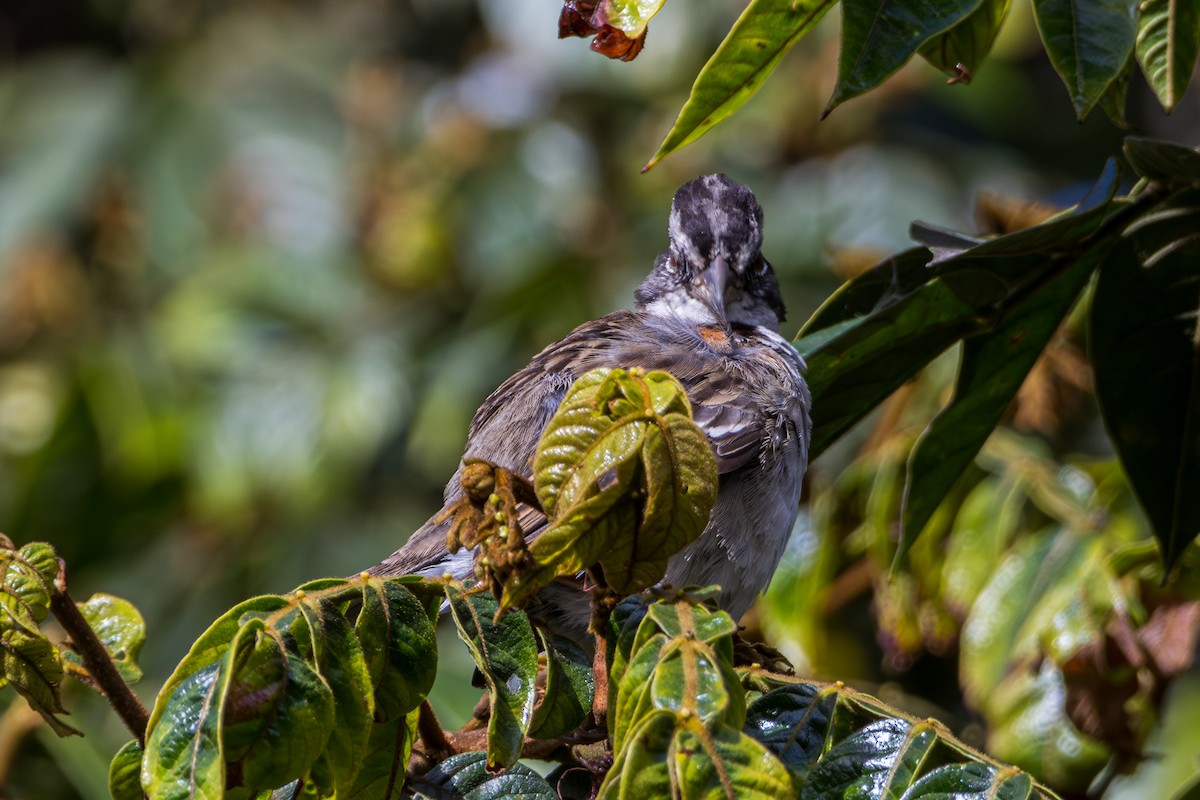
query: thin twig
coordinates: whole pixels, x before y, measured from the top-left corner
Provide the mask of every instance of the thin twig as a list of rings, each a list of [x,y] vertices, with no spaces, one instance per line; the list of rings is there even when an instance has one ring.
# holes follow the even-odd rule
[[[59,559],[59,574],[55,581],[55,591],[51,596],[50,609],[69,636],[75,650],[79,653],[84,665],[99,689],[124,723],[140,742],[144,743],[149,719],[148,711],[120,674],[106,649],[67,592],[64,561]]]

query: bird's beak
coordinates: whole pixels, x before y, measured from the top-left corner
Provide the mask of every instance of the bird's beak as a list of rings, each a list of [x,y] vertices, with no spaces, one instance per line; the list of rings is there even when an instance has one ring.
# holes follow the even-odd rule
[[[722,328],[728,328],[725,306],[725,292],[729,277],[729,267],[725,258],[717,256],[713,258],[702,272],[696,275],[693,287],[696,297],[712,310]]]

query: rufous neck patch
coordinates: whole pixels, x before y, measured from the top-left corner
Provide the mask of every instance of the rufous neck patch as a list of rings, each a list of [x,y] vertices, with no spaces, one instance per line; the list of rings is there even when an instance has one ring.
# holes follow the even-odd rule
[[[728,349],[730,345],[729,335],[723,328],[715,326],[700,326],[697,331],[707,344],[717,349]]]

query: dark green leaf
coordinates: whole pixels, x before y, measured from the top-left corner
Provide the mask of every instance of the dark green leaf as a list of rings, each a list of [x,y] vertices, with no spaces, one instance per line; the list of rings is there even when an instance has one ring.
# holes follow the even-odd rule
[[[416,728],[419,710],[414,710],[405,715],[371,725],[366,753],[355,777],[353,788],[345,797],[351,800],[398,800],[403,796],[406,769],[416,735]]]
[[[843,284],[826,300],[801,329],[798,336],[807,339],[817,332],[845,322],[858,320],[910,293],[914,292],[938,276],[938,270],[929,267],[930,253],[924,246],[904,251],[887,259]],[[978,244],[978,240],[969,240],[970,245]]]
[[[518,611],[505,614],[497,623],[494,618],[499,607],[492,595],[478,593],[466,594],[460,585],[447,584],[446,593],[459,635],[466,645],[487,684],[490,700],[490,716],[488,726],[488,766],[492,769],[508,768],[518,760],[533,713],[537,667],[537,644],[528,619],[524,613]]]
[[[42,635],[38,628],[29,629],[11,616],[7,608],[0,608],[0,688],[5,681],[13,687],[59,736],[82,735],[80,732],[56,716],[65,713],[58,690],[64,675],[60,651]]]
[[[1033,7],[1043,43],[1053,65],[1066,86],[1079,119],[1083,120],[1128,65],[1136,37],[1136,0],[1034,0]]]
[[[453,756],[439,764],[422,778],[417,797],[438,799],[451,794],[464,800],[558,800],[558,794],[538,773],[522,764],[516,764],[501,774],[489,772],[484,753],[464,753]]]
[[[1170,184],[1191,183],[1200,182],[1200,151],[1170,142],[1142,137],[1126,137],[1124,144],[1124,153],[1130,164],[1140,175],[1153,181]]]
[[[312,779],[323,792],[347,796],[368,747],[368,740],[373,725],[374,693],[363,652],[348,621],[333,604],[325,600],[317,600],[325,645],[316,666],[321,678],[329,686],[333,701],[333,720],[327,744],[312,765]]]
[[[819,800],[830,797],[880,798],[897,796],[912,782],[937,738],[937,730],[925,723],[912,724],[905,720],[894,718],[878,721],[836,743],[811,772],[800,793],[800,800]]]
[[[535,709],[529,728],[529,736],[541,739],[551,739],[567,733],[580,725],[592,707],[595,681],[592,671],[592,658],[575,642],[560,636],[549,636],[540,630],[536,631],[546,656],[547,679],[544,696]]]
[[[812,767],[823,753],[831,718],[837,698],[836,693],[811,683],[800,683],[772,689],[751,703],[747,709],[746,732],[769,748],[788,768],[800,784]]]
[[[875,87],[905,64],[927,41],[955,26],[981,6],[981,0],[957,0],[938,2],[934,0],[842,0],[843,23],[837,82],[824,113],[828,113],[841,103]]]
[[[227,689],[222,727],[241,724],[243,734],[257,725],[256,735],[244,752],[234,754],[232,741],[227,743],[226,761],[240,761],[243,784],[250,788],[270,789],[304,777],[327,746],[335,721],[333,692],[309,660],[286,645],[282,649],[272,630],[256,630],[257,621],[253,621],[242,629],[255,632],[253,647],[239,652],[232,665],[233,673]],[[262,661],[254,657],[264,650],[269,663],[273,661],[283,669],[261,669]]]
[[[1115,249],[1101,268],[1090,316],[1090,346],[1102,416],[1130,481],[1151,522],[1166,564],[1172,566],[1200,529],[1200,409],[1200,334],[1197,329],[1200,303],[1200,240],[1195,233],[1195,221],[1200,218],[1200,192],[1189,191],[1151,213],[1156,221],[1136,231],[1133,240]]]
[[[142,676],[142,671],[136,661],[146,638],[145,623],[139,611],[129,601],[107,594],[95,594],[84,603],[79,604],[79,609],[84,618],[96,633],[126,683],[136,683]],[[64,658],[82,666],[82,660],[73,651],[64,652]]]
[[[945,32],[926,42],[920,49],[920,53],[929,63],[946,73],[968,82],[977,72],[980,65],[990,51],[1010,6],[1010,0],[983,0],[979,7],[964,19]]]
[[[901,800],[1024,800],[1036,796],[1033,782],[1027,774],[1011,769],[998,769],[978,762],[944,765],[933,770],[912,784],[903,795]]]
[[[364,655],[367,671],[374,690],[375,716],[380,721],[402,718],[419,705],[431,688],[437,672],[438,656],[436,634],[430,618],[430,607],[422,603],[405,585],[402,579],[382,580],[371,575],[362,584],[362,607],[357,618],[354,631]],[[437,602],[432,600],[432,608],[436,610]]]
[[[834,4],[834,0],[752,0],[697,77],[690,94],[673,127],[643,170],[650,169],[663,158],[697,139],[714,126],[731,115],[756,93],[789,49],[806,34]]]
[[[1148,83],[1156,93],[1163,108],[1169,112],[1176,106],[1186,91],[1196,64],[1197,54],[1200,49],[1200,8],[1191,0],[1145,0],[1140,4],[1136,45],[1137,58]]]
[[[128,742],[117,752],[110,765],[109,774],[109,789],[112,800],[143,800],[144,795],[141,784],[141,777],[143,750],[142,744],[135,739]]]
[[[965,471],[1002,417],[1038,358],[1089,280],[1106,249],[1092,248],[1013,307],[992,332],[965,340],[954,397],[925,430],[914,447],[909,460],[903,504],[901,534],[895,558],[898,564],[948,493]]]

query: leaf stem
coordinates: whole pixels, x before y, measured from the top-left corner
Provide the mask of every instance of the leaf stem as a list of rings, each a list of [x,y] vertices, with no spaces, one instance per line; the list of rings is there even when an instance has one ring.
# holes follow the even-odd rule
[[[59,573],[54,582],[55,591],[51,593],[50,609],[69,636],[70,640],[99,691],[103,694],[127,728],[143,743],[149,719],[149,712],[121,676],[108,652],[67,591],[64,562],[59,558]]]

